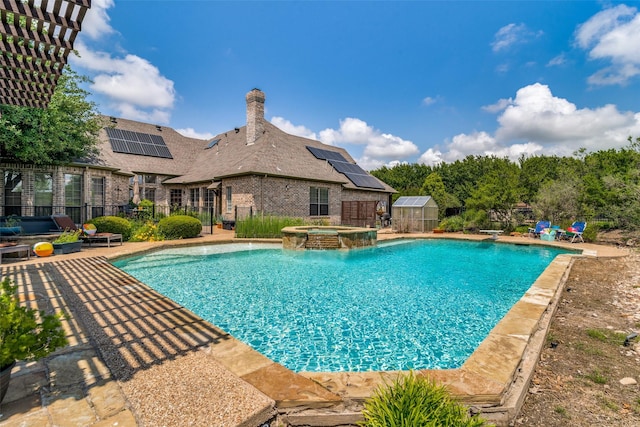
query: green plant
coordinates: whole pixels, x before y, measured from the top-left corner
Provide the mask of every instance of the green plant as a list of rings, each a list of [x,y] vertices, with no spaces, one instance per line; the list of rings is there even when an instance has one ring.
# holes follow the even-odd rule
[[[202,224],[198,219],[188,215],[174,215],[161,219],[158,224],[158,230],[166,239],[176,239],[197,237],[202,232]]]
[[[151,219],[153,215],[154,205],[153,201],[146,199],[144,199],[139,202],[137,207],[138,211],[137,215],[138,219],[144,220]]]
[[[277,238],[282,237],[281,229],[290,226],[300,226],[305,225],[304,221],[300,218],[294,218],[268,215],[266,216],[258,216],[248,217],[242,220],[237,221],[235,226],[236,236],[242,238]]]
[[[98,232],[105,233],[103,232],[120,234],[123,236],[123,240],[127,241],[131,238],[132,230],[132,225],[127,219],[115,216],[104,216],[100,217],[94,218],[89,222],[93,224],[97,227]]]
[[[603,332],[601,330],[593,329],[588,329],[586,332],[589,337],[596,339],[600,341],[605,342],[607,341],[607,335]]]
[[[374,395],[365,401],[363,413],[364,420],[358,423],[363,427],[403,427],[426,426],[447,426],[470,427],[485,425],[485,420],[476,415],[469,416],[465,407],[453,399],[445,386],[439,386],[431,379],[411,372],[407,375],[400,376],[391,384],[386,383],[376,389]]]
[[[130,240],[135,242],[146,241],[160,241],[164,240],[164,236],[159,232],[158,225],[151,221],[147,221],[143,223],[135,223],[133,232]]]
[[[599,370],[595,369],[590,373],[584,376],[586,378],[597,384],[603,384],[607,383],[607,379]]]
[[[62,314],[46,314],[42,311],[37,310],[20,305],[20,301],[17,292],[18,287],[6,276],[0,284],[0,370],[10,366],[14,361],[23,360],[37,360],[66,345],[67,341],[61,322]]]
[[[455,232],[462,231],[464,227],[464,219],[460,216],[452,216],[446,218],[441,221],[438,228],[448,232]]]
[[[615,402],[606,397],[606,396],[601,395],[597,397],[602,406],[616,412],[620,410],[620,406]]]
[[[559,414],[564,418],[570,418],[567,413],[567,411],[564,407],[560,406],[556,406],[553,411]]]
[[[77,230],[75,231],[65,231],[60,234],[53,242],[55,244],[72,243],[77,242],[79,241],[79,237],[81,233],[81,230]]]
[[[602,342],[620,346],[624,344],[626,337],[624,333],[608,330],[592,329],[587,329],[586,332],[588,336],[592,338]]]
[[[597,239],[597,235],[600,229],[599,225],[596,223],[587,223],[587,227],[585,229],[583,233],[583,239],[587,242],[595,242]]]
[[[21,221],[21,220],[18,216],[14,215],[10,215],[5,218],[3,226],[6,227],[15,227],[20,225]]]

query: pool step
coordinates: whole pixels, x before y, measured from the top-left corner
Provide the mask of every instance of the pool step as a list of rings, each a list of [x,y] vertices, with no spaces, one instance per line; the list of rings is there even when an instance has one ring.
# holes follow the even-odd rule
[[[308,234],[305,246],[306,249],[340,249],[341,246],[338,234],[320,233],[318,234]]]

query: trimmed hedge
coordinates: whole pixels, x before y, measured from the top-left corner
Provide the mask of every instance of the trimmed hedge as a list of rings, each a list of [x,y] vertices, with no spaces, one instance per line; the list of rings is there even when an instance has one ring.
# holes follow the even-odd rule
[[[91,219],[89,222],[95,225],[98,233],[111,233],[122,234],[123,238],[123,241],[127,241],[130,239],[132,232],[132,225],[127,219],[119,217],[113,216],[104,216]]]
[[[198,219],[188,215],[174,215],[161,219],[158,224],[158,230],[163,234],[166,239],[177,239],[198,237],[202,230],[202,224]]]

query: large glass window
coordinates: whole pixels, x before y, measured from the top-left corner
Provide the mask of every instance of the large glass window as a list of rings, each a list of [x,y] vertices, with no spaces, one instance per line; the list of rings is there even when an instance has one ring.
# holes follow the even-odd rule
[[[35,173],[35,216],[48,216],[53,214],[53,177],[51,173]]]
[[[325,216],[329,215],[329,205],[328,188],[310,187],[310,216]]]
[[[226,187],[226,211],[229,213],[233,211],[232,198],[232,187],[228,186],[230,187]]]
[[[64,174],[65,190],[65,213],[77,224],[82,224],[82,176],[75,174]]]
[[[21,210],[22,202],[22,174],[17,172],[6,171],[4,177],[4,205],[5,207],[4,212],[5,216],[14,215],[21,216],[22,212]]]
[[[104,216],[105,192],[105,181],[104,177],[93,177],[91,183],[91,191],[92,213],[92,218]]]
[[[147,184],[156,184],[157,180],[157,176],[155,175],[144,175],[144,183]]]
[[[215,191],[211,189],[204,189],[204,195],[203,199],[204,205],[205,207],[210,208],[214,206],[215,196]]]

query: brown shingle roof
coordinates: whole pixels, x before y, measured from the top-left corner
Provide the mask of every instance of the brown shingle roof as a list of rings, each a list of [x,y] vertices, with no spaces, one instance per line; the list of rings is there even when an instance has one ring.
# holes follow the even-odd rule
[[[246,127],[239,128],[237,132],[233,130],[216,136],[212,139],[221,139],[218,143],[198,157],[197,163],[185,175],[168,180],[167,183],[198,182],[220,179],[226,177],[250,174],[276,176],[317,181],[343,183],[346,188],[356,188],[346,176],[338,172],[326,161],[317,159],[306,147],[310,146],[338,152],[350,162],[355,162],[346,150],[316,141],[288,134],[268,122],[264,122],[264,132],[254,144],[246,145]],[[395,192],[392,188],[381,182],[386,191]]]
[[[187,138],[170,128],[162,127],[161,131],[154,125],[122,119],[117,119],[115,124],[111,123],[114,128],[162,136],[173,157],[168,159],[113,152],[105,131],[101,132],[100,165],[116,168],[125,173],[141,173],[172,175],[176,177],[163,181],[168,184],[183,184],[209,182],[227,177],[246,175],[266,175],[323,182],[342,183],[345,188],[368,190],[356,187],[345,175],[337,172],[327,161],[317,159],[306,147],[310,146],[338,152],[349,161],[353,162],[352,157],[342,148],[326,145],[320,142],[288,134],[271,124],[265,121],[263,134],[252,144],[246,144],[246,126],[234,129],[218,135],[211,140],[220,139],[213,147],[207,148],[209,141]],[[380,181],[385,189],[372,191],[396,192],[392,188]]]

